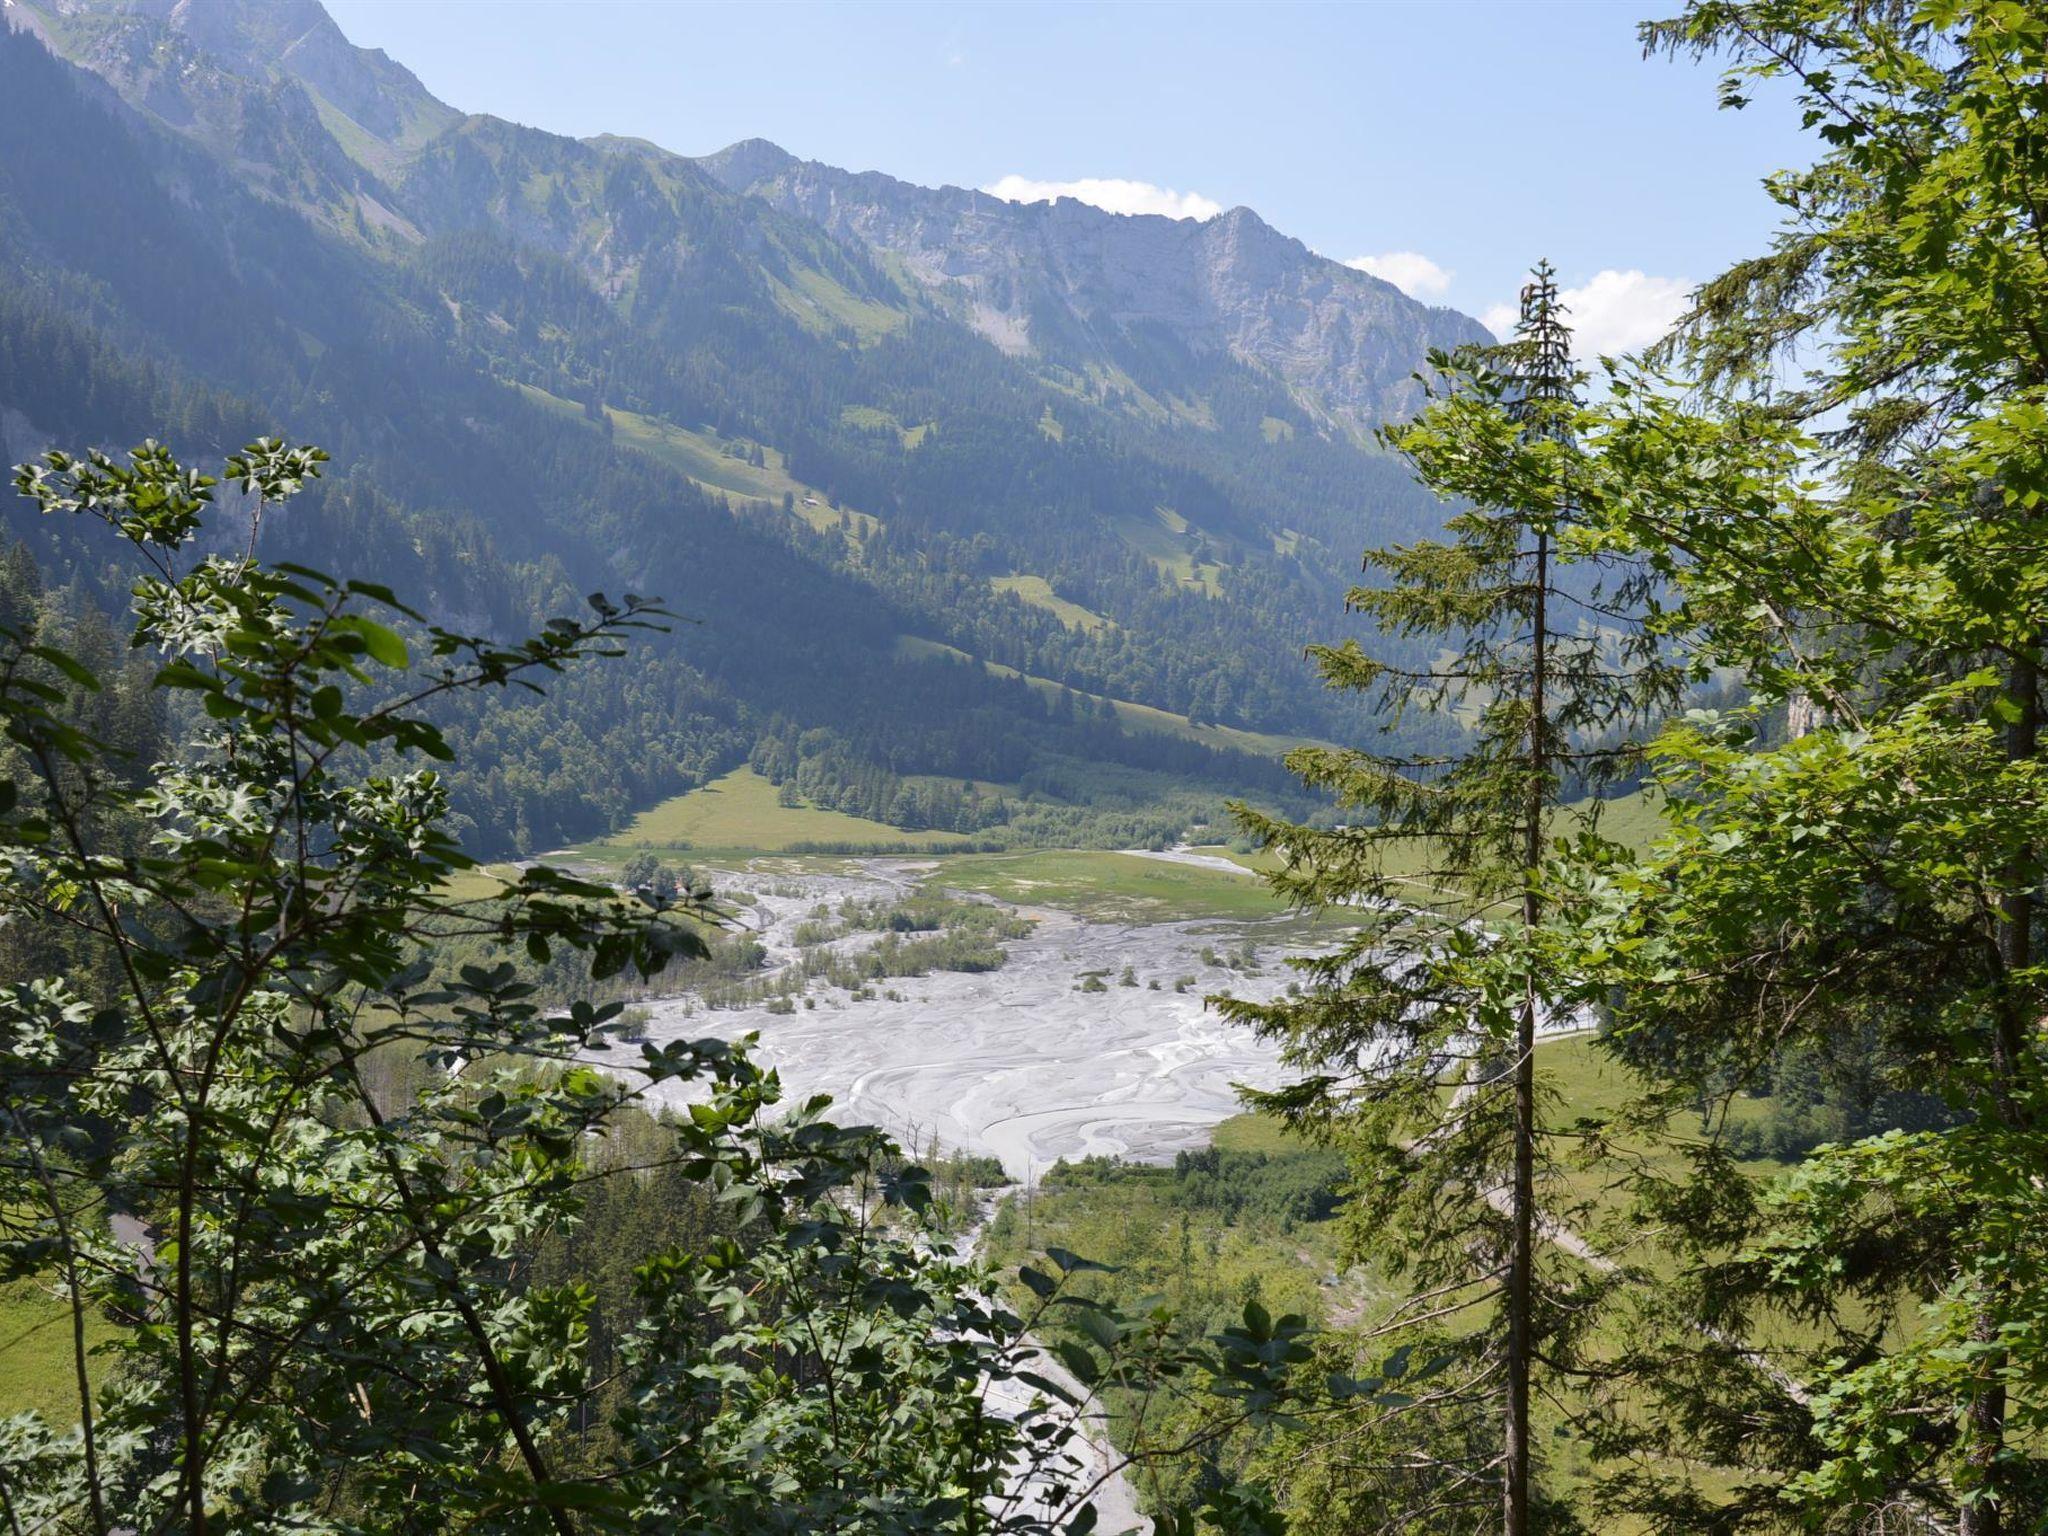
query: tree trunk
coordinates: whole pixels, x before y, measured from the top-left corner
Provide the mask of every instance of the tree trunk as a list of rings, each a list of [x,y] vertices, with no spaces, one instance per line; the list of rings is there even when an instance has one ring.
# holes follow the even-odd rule
[[[1993,1111],[2007,1128],[2017,1128],[2020,1114],[2017,1090],[2028,1020],[2026,1002],[2015,979],[2033,963],[2031,938],[2038,871],[2022,856],[2007,870],[1999,904],[1998,956],[2003,990],[1994,1020],[1991,1050]],[[1976,1487],[1985,1491],[1985,1499],[1964,1507],[1959,1524],[1960,1536],[2003,1536],[2001,1475],[1997,1464],[2004,1445],[2007,1394],[2002,1378],[2006,1360],[2003,1350],[1984,1354],[1967,1413],[1967,1457]],[[2039,661],[2030,656],[2015,660],[2008,679],[2007,696],[2016,712],[2006,729],[2005,748],[2009,761],[2024,761],[2037,754],[2040,732]],[[1982,1302],[1971,1332],[1977,1343],[1990,1345],[1998,1338],[1997,1282]]]
[[[1507,1296],[1507,1397],[1505,1422],[1504,1531],[1507,1536],[1525,1536],[1529,1528],[1530,1466],[1529,1383],[1531,1362],[1534,1240],[1533,1179],[1534,1101],[1533,1051],[1537,1005],[1532,978],[1531,987],[1519,1021],[1514,1085],[1515,1133],[1510,1217],[1511,1246]]]
[[[1535,1241],[1534,1179],[1535,1091],[1533,1052],[1541,1004],[1538,980],[1532,967],[1526,976],[1514,1053],[1514,1120],[1510,1206],[1510,1250],[1506,1300],[1507,1342],[1503,1496],[1504,1536],[1528,1536],[1530,1502],[1530,1377],[1532,1356]],[[1532,932],[1543,916],[1536,874],[1542,855],[1548,794],[1546,697],[1548,536],[1538,532],[1535,553],[1534,597],[1531,607],[1532,640],[1523,921]]]

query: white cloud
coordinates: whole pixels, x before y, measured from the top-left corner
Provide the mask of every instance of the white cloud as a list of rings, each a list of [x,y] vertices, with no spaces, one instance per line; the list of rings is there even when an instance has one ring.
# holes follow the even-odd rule
[[[1184,193],[1145,182],[1111,178],[1083,178],[1070,181],[1044,181],[1011,174],[982,189],[998,198],[1023,203],[1050,201],[1067,196],[1116,214],[1147,214],[1201,221],[1213,218],[1224,211],[1220,204],[1195,192]]]
[[[1652,276],[1638,270],[1603,269],[1581,286],[1562,289],[1559,296],[1574,334],[1576,352],[1582,358],[1630,353],[1663,337],[1685,310],[1693,285],[1686,279]],[[1480,318],[1498,336],[1505,338],[1513,331],[1519,312],[1515,304],[1499,304],[1488,309]]]
[[[1381,254],[1355,257],[1342,264],[1388,281],[1413,298],[1424,299],[1439,297],[1447,291],[1455,274],[1419,252],[1395,251]]]

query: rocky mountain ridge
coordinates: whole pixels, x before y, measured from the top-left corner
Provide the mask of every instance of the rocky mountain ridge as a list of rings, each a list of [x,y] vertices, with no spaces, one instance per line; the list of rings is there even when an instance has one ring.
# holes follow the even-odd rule
[[[1385,281],[1318,255],[1241,205],[1206,221],[1111,213],[1071,198],[1026,205],[967,188],[923,188],[877,172],[853,173],[796,157],[758,138],[738,143],[699,162],[721,183],[795,213],[897,261],[929,293],[1001,348],[1113,378],[1133,334],[1157,329],[1193,351],[1221,351],[1277,377],[1312,411],[1358,428],[1409,412],[1419,396],[1412,376],[1429,350],[1492,339],[1479,323],[1452,310],[1422,305]]]
[[[1077,809],[1150,804],[1174,786],[1274,787],[1278,744],[1308,735],[1347,740],[1368,723],[1318,685],[1301,645],[1337,625],[1359,548],[1433,533],[1442,510],[1364,430],[1403,404],[1428,347],[1478,329],[1315,256],[1242,210],[1204,224],[1116,217],[1070,202],[1036,207],[805,165],[764,144],[696,161],[629,138],[578,140],[447,107],[393,60],[349,44],[314,0],[0,0],[0,421],[15,459],[49,443],[119,446],[156,435],[201,461],[269,432],[331,448],[337,476],[264,536],[278,555],[401,587],[436,622],[520,634],[593,590],[657,592],[696,622],[649,644],[624,693],[569,682],[543,702],[471,722],[481,770],[461,791],[481,846],[522,848],[580,837],[765,750],[869,816],[991,782]],[[0,505],[0,526],[46,570],[118,605],[126,588],[61,527]]]
[[[1476,320],[1414,300],[1386,282],[1318,255],[1242,206],[1205,221],[1114,214],[1071,199],[1022,205],[969,189],[920,187],[877,172],[850,173],[751,139],[695,161],[639,140],[603,136],[583,143],[448,106],[384,53],[352,45],[317,0],[4,0],[7,19],[105,80],[130,106],[237,164],[262,190],[352,239],[408,244],[488,223],[575,261],[614,297],[626,287],[635,258],[619,248],[681,238],[728,194],[797,218],[881,265],[897,280],[891,292],[829,255],[820,264],[859,301],[908,312],[931,304],[1012,355],[1046,367],[1086,392],[1158,418],[1205,421],[1181,359],[1225,356],[1277,380],[1313,419],[1353,434],[1410,411],[1419,397],[1414,375],[1431,349],[1488,339]],[[772,229],[743,238],[782,249],[810,243]],[[708,217],[744,225],[749,219],[722,207]]]

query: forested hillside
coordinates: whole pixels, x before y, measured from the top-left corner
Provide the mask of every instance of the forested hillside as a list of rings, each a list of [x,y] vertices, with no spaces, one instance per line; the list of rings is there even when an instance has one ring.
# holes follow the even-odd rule
[[[164,7],[114,0],[9,0],[0,54],[0,438],[13,462],[56,440],[123,446],[149,432],[210,453],[267,433],[328,445],[335,472],[259,537],[266,554],[402,584],[432,621],[519,632],[601,590],[657,593],[687,623],[643,642],[628,685],[563,678],[542,701],[449,725],[468,747],[456,808],[480,851],[528,850],[615,828],[636,809],[738,763],[768,735],[827,730],[849,772],[1014,782],[1058,762],[1144,767],[1218,793],[1280,784],[1269,762],[1144,733],[1041,685],[1291,737],[1355,733],[1362,711],[1326,696],[1299,655],[1300,637],[1339,600],[1357,546],[1434,527],[1439,509],[1361,430],[1436,342],[1483,334],[1356,272],[1328,300],[1351,354],[1368,345],[1382,392],[1338,409],[1244,344],[1159,316],[1114,324],[1093,362],[1046,327],[1044,347],[998,346],[887,253],[644,143],[569,139],[446,107],[393,61],[352,48],[317,4]],[[7,517],[52,589],[114,606],[127,581],[16,508]],[[1092,214],[1097,242],[1156,247],[1165,221]],[[931,661],[958,652],[1009,672]]]

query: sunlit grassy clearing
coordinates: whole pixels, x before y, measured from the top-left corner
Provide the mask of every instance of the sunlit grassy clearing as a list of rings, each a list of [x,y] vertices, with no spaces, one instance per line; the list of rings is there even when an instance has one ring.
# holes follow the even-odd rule
[[[1284,916],[1288,909],[1262,882],[1224,872],[1117,852],[1059,850],[987,855],[959,855],[948,859],[926,879],[930,885],[972,891],[1020,904],[1050,906],[1102,921],[1151,922],[1196,918],[1255,919]]]
[[[901,328],[908,318],[905,312],[852,293],[812,267],[800,267],[794,270],[793,282],[785,283],[770,274],[768,281],[777,304],[811,329],[828,330],[845,326],[862,345],[869,345]]]
[[[1472,904],[1460,879],[1446,869],[1446,848],[1419,837],[1386,839],[1376,845],[1377,868],[1415,902],[1459,917],[1478,916],[1493,924],[1518,921],[1517,901],[1494,902],[1482,913]],[[1563,808],[1553,820],[1553,836],[1571,836],[1590,826],[1603,838],[1640,852],[1648,846],[1663,825],[1652,791],[1639,789],[1607,800],[1584,800]],[[1220,852],[1252,868],[1270,869],[1277,866],[1277,858],[1269,852],[1258,861],[1223,850],[1204,850]]]
[[[1153,563],[1155,567],[1185,586],[1197,587],[1211,596],[1221,596],[1224,565],[1213,561],[1197,564],[1186,542],[1197,532],[1183,515],[1168,507],[1155,507],[1149,517],[1138,515],[1119,518],[1116,523],[1117,536]]]
[[[60,1431],[77,1422],[71,1310],[41,1279],[23,1279],[0,1284],[0,1418],[24,1411],[36,1411]],[[116,1337],[120,1330],[96,1313],[88,1312],[85,1325],[89,1350]],[[104,1370],[104,1361],[88,1357],[88,1376],[97,1383]]]
[[[747,766],[643,812],[626,830],[578,850],[597,857],[628,858],[641,849],[775,853],[799,843],[909,843],[937,851],[967,841],[960,834],[940,831],[911,832],[883,823],[831,810],[780,804],[778,787]]]
[[[719,438],[712,432],[688,429],[664,420],[613,407],[607,408],[615,440],[681,473],[703,489],[778,507],[787,495],[796,514],[820,531],[839,525],[842,509],[832,508],[823,492],[790,476],[781,450],[762,444],[763,465],[757,466],[726,452]],[[586,421],[580,405],[524,383],[516,386],[526,399],[558,414]],[[864,539],[880,526],[879,518],[846,508],[855,535]]]
[[[441,894],[450,900],[465,901],[485,899],[499,894],[508,884],[515,883],[520,877],[519,865],[506,863],[482,864],[452,876],[441,883]]]
[[[839,420],[844,424],[858,429],[878,432],[887,431],[901,433],[902,427],[895,416],[876,407],[860,405],[848,405],[841,408]]]
[[[1113,625],[1101,615],[1057,595],[1045,578],[1034,575],[1008,575],[990,578],[990,584],[995,590],[1014,594],[1027,604],[1053,613],[1067,629],[1094,632]]]

